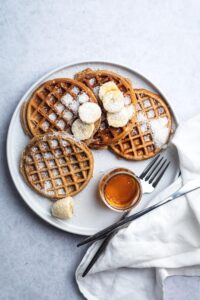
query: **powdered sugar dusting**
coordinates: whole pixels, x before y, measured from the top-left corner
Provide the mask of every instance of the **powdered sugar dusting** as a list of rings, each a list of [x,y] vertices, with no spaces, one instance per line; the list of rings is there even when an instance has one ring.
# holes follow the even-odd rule
[[[44,183],[44,189],[47,190],[51,188],[52,188],[52,184],[50,180],[46,181]]]
[[[79,94],[77,98],[77,101],[81,104],[89,101],[89,98],[87,94],[83,92],[84,93]]]
[[[58,194],[63,195],[65,194],[65,190],[62,188],[58,190]]]
[[[149,99],[147,99],[143,101],[143,104],[145,108],[147,108],[151,106],[151,103]]]
[[[41,125],[41,126],[43,130],[47,130],[50,126],[50,123],[48,121],[44,121]]]
[[[67,107],[69,106],[69,104],[73,102],[73,97],[68,93],[67,93],[61,98],[61,102]]]
[[[69,104],[69,106],[68,106],[71,111],[75,114],[77,114],[80,103],[79,102],[74,100],[74,101]]]
[[[56,123],[58,127],[62,130],[65,128],[65,124],[64,120],[58,120]]]
[[[51,121],[55,121],[57,117],[56,113],[52,112],[53,113],[49,114],[49,118]]]
[[[73,93],[77,95],[80,91],[80,89],[76,86],[74,86],[72,90]]]
[[[65,106],[61,103],[57,103],[55,106],[56,111],[59,113],[61,113],[65,108]]]
[[[129,97],[128,95],[124,97],[124,105],[127,106],[131,104],[131,100],[130,95]]]
[[[137,121],[140,122],[146,122],[147,120],[147,119],[144,113],[142,112],[138,112],[137,115]]]
[[[89,83],[92,87],[96,82],[96,79],[95,78],[91,78],[89,81]]]
[[[99,94],[100,86],[97,86],[93,88],[93,91],[96,96],[100,95]]]
[[[67,121],[71,121],[73,118],[73,113],[67,110],[66,109],[63,113],[63,118]]]

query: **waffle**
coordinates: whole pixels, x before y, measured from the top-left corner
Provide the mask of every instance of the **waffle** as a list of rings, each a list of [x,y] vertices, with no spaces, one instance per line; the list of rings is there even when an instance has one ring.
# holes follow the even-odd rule
[[[95,70],[87,69],[77,74],[76,73],[75,78],[83,83],[93,91],[97,98],[101,107],[102,111],[101,124],[98,130],[94,136],[92,141],[90,147],[98,149],[99,148],[106,147],[114,143],[125,136],[132,128],[135,120],[135,116],[130,120],[126,126],[118,128],[116,128],[109,126],[106,117],[106,113],[104,109],[101,101],[98,97],[99,87],[103,84],[109,81],[113,81],[118,87],[125,96],[130,97],[131,103],[135,104],[136,100],[134,91],[131,86],[130,82],[126,79],[119,75],[110,71],[104,70]]]
[[[23,177],[32,188],[42,195],[56,200],[68,196],[72,196],[80,192],[88,183],[92,176],[93,170],[93,157],[91,151],[84,143],[78,142],[70,135],[64,132],[54,132],[48,133],[33,138],[26,147],[21,157],[20,168]]]
[[[170,133],[172,133],[172,117],[169,108],[163,99],[159,96],[149,91],[142,89],[135,89],[136,97],[137,98],[136,109],[137,118],[134,126],[131,131],[126,137],[122,139],[117,143],[109,147],[118,155],[126,159],[131,160],[142,160],[150,158],[156,155],[164,147],[165,147],[170,137]],[[156,146],[150,126],[148,126],[148,122],[153,119],[157,119],[161,117],[165,118],[167,125],[169,132],[166,143],[161,147]],[[142,121],[144,115],[147,119],[147,123]]]
[[[80,104],[79,100],[81,95],[87,96],[88,101],[92,102],[97,103],[96,97],[94,95],[90,90],[90,89],[80,82],[71,79],[65,78],[59,78],[47,82],[41,85],[32,95],[28,101],[22,107],[21,113],[21,117],[22,123],[26,133],[32,136],[43,134],[47,132],[58,131],[66,131],[71,134],[71,125],[78,115],[78,108]],[[60,98],[67,95],[68,96],[68,100],[71,101],[69,105]],[[95,124],[95,128],[94,133],[97,131],[100,125],[100,119]]]

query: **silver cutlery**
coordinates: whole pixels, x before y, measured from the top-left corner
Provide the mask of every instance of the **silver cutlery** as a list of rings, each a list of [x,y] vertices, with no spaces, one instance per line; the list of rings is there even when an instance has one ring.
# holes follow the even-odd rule
[[[101,239],[105,237],[114,230],[146,214],[155,209],[172,201],[180,197],[197,189],[200,188],[200,179],[196,179],[198,180],[194,180],[190,181],[184,185],[175,192],[173,193],[168,197],[151,206],[144,209],[132,215],[126,217],[122,220],[120,220],[95,234],[94,235],[87,238],[77,246],[80,246],[90,242]]]
[[[153,191],[156,187],[160,181],[167,169],[170,163],[167,159],[164,159],[164,157],[160,157],[160,155],[158,155],[150,162],[140,175],[139,177],[142,188],[142,193],[144,194],[153,192]],[[98,259],[107,246],[112,237],[118,232],[118,228],[107,235],[102,243],[98,249],[90,262],[86,268],[81,277],[85,277],[95,263]],[[130,212],[131,211],[126,211],[122,216],[120,220],[122,220],[126,218],[126,217]]]

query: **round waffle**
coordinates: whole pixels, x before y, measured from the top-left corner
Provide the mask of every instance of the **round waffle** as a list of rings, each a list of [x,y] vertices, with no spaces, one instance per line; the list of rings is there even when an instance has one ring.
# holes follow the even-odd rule
[[[44,83],[33,93],[28,102],[23,105],[21,112],[21,117],[22,123],[26,133],[32,136],[43,134],[47,132],[58,131],[66,131],[71,134],[71,125],[78,116],[78,109],[80,104],[87,101],[97,103],[96,98],[89,88],[82,83],[78,81],[66,78],[58,78]],[[94,134],[100,126],[100,120],[95,122],[95,127]]]
[[[39,193],[49,198],[58,199],[68,196],[72,196],[78,193],[87,185],[93,174],[93,157],[91,151],[84,143],[75,141],[73,137],[66,133],[62,132],[53,132],[35,137],[29,142],[21,156],[20,169],[23,176],[30,186]]]
[[[137,116],[135,124],[132,129],[126,137],[122,139],[117,143],[109,147],[118,155],[129,160],[142,160],[150,158],[156,155],[168,142],[170,137],[170,133],[172,133],[172,117],[169,108],[163,99],[159,96],[149,91],[142,89],[135,89],[136,97],[137,101],[136,106],[136,114]],[[158,119],[160,118],[165,118],[166,123],[168,128],[169,128],[167,140],[162,147],[158,147],[155,142],[149,123],[152,120]]]
[[[123,94],[125,96],[130,97],[130,103],[135,104],[136,100],[134,91],[129,81],[121,76],[113,72],[105,70],[95,70],[87,69],[75,75],[75,79],[83,83],[93,91],[99,101],[99,105],[101,106],[102,111],[101,124],[98,130],[93,137],[93,141],[89,144],[93,148],[97,148],[105,147],[114,143],[125,136],[132,128],[135,120],[135,116],[133,115],[132,119],[128,122],[126,126],[122,127],[116,128],[109,126],[106,117],[106,113],[103,107],[102,102],[98,97],[99,88],[103,84],[107,82],[112,81],[116,84]]]

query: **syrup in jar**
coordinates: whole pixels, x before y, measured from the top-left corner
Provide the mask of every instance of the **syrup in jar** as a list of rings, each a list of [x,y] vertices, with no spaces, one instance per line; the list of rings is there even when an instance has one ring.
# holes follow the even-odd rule
[[[118,168],[113,170],[109,173],[105,175],[102,179],[100,183],[99,189],[101,197],[105,204],[112,209],[121,211],[122,210],[127,210],[131,208],[136,205],[139,201],[141,196],[141,187],[140,183],[138,179],[133,172],[127,169]]]

